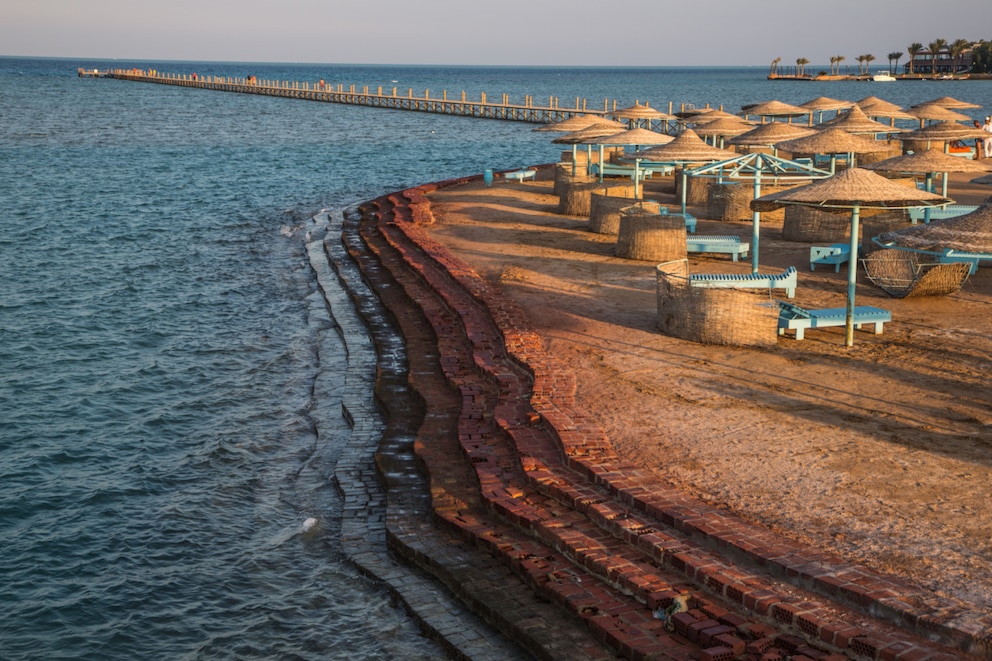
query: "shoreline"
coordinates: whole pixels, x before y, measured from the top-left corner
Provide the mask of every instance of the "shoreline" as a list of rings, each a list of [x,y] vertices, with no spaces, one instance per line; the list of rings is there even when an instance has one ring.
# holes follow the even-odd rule
[[[692,623],[723,619],[731,637],[749,645],[755,632],[783,647],[819,646],[824,653],[876,656],[899,645],[940,657],[920,635],[937,635],[960,650],[989,654],[984,642],[966,622],[985,622],[986,615],[954,600],[921,598],[921,588],[832,558],[704,503],[618,456],[594,417],[577,411],[583,406],[581,377],[563,360],[569,354],[546,354],[555,336],[531,331],[519,304],[499,293],[502,286],[537,288],[520,275],[504,280],[480,274],[453,255],[450,235],[439,244],[437,231],[451,223],[453,199],[463,196],[475,205],[506,206],[509,193],[547,195],[532,189],[548,185],[546,181],[484,189],[476,177],[430,184],[370,202],[363,211],[366,241],[387,240],[397,274],[411,268],[429,283],[417,296],[439,296],[446,304],[419,302],[439,341],[442,362],[428,390],[482,393],[462,401],[478,411],[473,415],[449,411],[451,445],[444,456],[429,453],[435,437],[417,436],[418,459],[432,480],[436,522],[503,563],[521,582],[547,601],[558,603],[609,649],[680,650],[686,659],[707,649],[689,635]],[[685,631],[669,633],[651,613],[681,594],[690,594],[694,612],[682,619]],[[837,621],[837,613],[853,608],[849,617],[864,622],[866,608],[889,616],[867,628]],[[586,536],[610,532],[596,543],[606,550],[620,539],[624,545],[589,556],[589,541],[577,544],[573,536],[581,529]],[[608,561],[633,552],[644,554],[656,569]],[[602,571],[595,598],[580,577]],[[569,535],[545,518],[554,510],[556,520],[567,512]],[[429,570],[433,560],[414,553],[409,559]],[[551,217],[551,231],[575,220]],[[468,337],[448,336],[461,325]],[[503,201],[485,202],[489,195],[503,195]],[[429,418],[433,398],[424,396]],[[442,320],[453,312],[462,322]],[[900,631],[895,624],[915,630],[917,634]],[[651,500],[662,493],[667,505]]]

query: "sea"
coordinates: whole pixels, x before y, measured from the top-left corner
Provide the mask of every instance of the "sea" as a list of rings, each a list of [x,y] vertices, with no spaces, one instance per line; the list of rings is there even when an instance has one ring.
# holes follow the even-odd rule
[[[332,477],[338,456],[334,390],[313,387],[318,380],[340,378],[344,351],[321,341],[328,322],[314,318],[313,297],[322,295],[305,245],[316,215],[338,217],[360,202],[420,183],[556,161],[562,149],[527,123],[448,116],[80,77],[77,68],[142,68],[165,72],[391,88],[403,93],[535,100],[598,108],[631,105],[717,107],[736,113],[742,106],[774,99],[797,104],[822,95],[852,101],[875,95],[904,107],[944,95],[979,104],[965,113],[979,119],[992,112],[992,81],[866,82],[768,81],[766,67],[678,68],[568,68],[137,61],[0,57],[0,659],[438,659],[446,657],[381,585],[349,563],[340,541],[342,500]]]

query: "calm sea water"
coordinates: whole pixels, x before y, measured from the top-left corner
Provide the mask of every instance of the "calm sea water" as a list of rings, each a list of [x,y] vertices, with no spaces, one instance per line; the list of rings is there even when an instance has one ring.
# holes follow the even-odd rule
[[[873,94],[904,106],[946,94],[981,104],[974,118],[992,111],[992,82],[870,83],[767,82],[764,69],[570,69],[75,61],[0,59],[0,356],[0,657],[5,659],[266,658],[428,659],[444,656],[374,581],[363,578],[344,558],[337,537],[340,504],[332,480],[335,430],[314,413],[336,406],[311,395],[316,379],[334,379],[342,359],[317,347],[318,326],[307,311],[316,287],[304,247],[305,224],[321,208],[333,211],[415,183],[554,160],[560,151],[530,125],[409,113],[75,77],[77,67],[136,66],[164,71],[376,86],[454,94],[551,98],[570,106],[578,96],[597,108],[607,100],[724,106],[727,110],[774,98],[796,104],[821,95],[854,100]],[[315,534],[301,534],[301,522],[311,516],[322,522]]]

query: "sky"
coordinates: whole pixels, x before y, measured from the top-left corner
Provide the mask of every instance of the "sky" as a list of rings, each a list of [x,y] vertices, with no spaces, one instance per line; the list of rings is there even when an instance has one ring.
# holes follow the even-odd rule
[[[581,0],[486,1],[440,0],[172,0],[168,4],[139,0],[0,0],[0,56],[63,57],[67,58],[318,63],[591,66],[767,66],[777,57],[784,67],[803,57],[813,65],[829,65],[831,56],[843,55],[845,65],[856,65],[858,55],[874,54],[874,64],[886,67],[890,52],[904,52],[914,42],[992,39],[992,10],[987,0],[797,0],[790,2],[759,0],[615,0],[610,3]]]

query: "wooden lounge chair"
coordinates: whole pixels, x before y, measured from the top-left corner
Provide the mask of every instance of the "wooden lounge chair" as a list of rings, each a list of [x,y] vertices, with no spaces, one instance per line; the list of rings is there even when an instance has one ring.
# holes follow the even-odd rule
[[[687,238],[687,252],[694,253],[723,253],[730,254],[735,262],[741,257],[747,257],[749,250],[749,243],[740,241],[740,237],[733,235],[699,235]]]
[[[850,246],[846,244],[833,244],[830,246],[824,247],[814,246],[810,248],[810,270],[815,271],[815,265],[835,265],[835,272],[839,272],[840,265],[849,261],[850,255]]]
[[[795,340],[804,340],[804,331],[808,328],[818,328],[846,326],[846,308],[836,308],[812,310],[808,310],[791,303],[779,301],[780,310],[778,326],[778,335],[785,335],[786,330],[795,330]],[[884,309],[868,306],[855,306],[853,315],[854,329],[860,329],[863,324],[873,324],[874,334],[882,334],[884,323],[891,321],[891,313]]]
[[[689,279],[690,285],[694,287],[720,288],[759,289],[784,289],[787,298],[794,298],[797,282],[797,271],[794,267],[790,267],[780,274],[762,274],[758,273],[736,274],[690,274]]]

